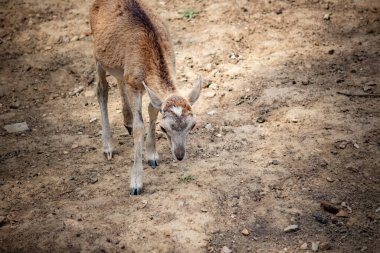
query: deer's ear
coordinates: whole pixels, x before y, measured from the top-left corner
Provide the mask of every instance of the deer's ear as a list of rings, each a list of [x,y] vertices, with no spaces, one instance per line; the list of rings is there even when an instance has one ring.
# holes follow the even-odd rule
[[[154,108],[159,109],[157,110],[161,110],[162,102],[160,98],[148,87],[144,81],[142,82],[144,86],[144,87],[148,94],[150,101]]]
[[[203,78],[201,77],[199,77],[196,82],[195,86],[188,96],[188,100],[190,104],[191,105],[192,105],[197,101],[200,96],[203,80]]]

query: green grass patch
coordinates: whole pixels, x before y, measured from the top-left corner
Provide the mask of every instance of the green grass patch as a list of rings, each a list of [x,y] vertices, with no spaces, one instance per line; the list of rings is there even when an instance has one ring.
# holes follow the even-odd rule
[[[197,177],[194,176],[189,174],[186,174],[182,175],[182,176],[178,178],[179,182],[186,183],[193,182],[197,180]]]
[[[185,18],[190,19],[188,20],[195,18],[199,13],[199,11],[193,9],[189,9],[181,12],[178,13],[180,14]]]

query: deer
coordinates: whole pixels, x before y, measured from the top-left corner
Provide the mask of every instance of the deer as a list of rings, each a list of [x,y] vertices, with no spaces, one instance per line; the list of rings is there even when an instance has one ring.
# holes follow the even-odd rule
[[[187,137],[196,124],[195,117],[191,108],[200,96],[202,84],[202,77],[198,78],[190,93],[186,96],[180,95],[175,85],[175,54],[168,30],[163,22],[145,3],[139,0],[95,0],[90,9],[90,23],[93,40],[94,54],[97,76],[96,92],[101,114],[103,153],[109,161],[116,153],[109,121],[107,104],[109,87],[106,77],[107,73],[116,79],[121,95],[124,125],[129,134],[133,136],[134,148],[134,158],[133,165],[130,171],[130,195],[140,195],[143,191],[143,151],[145,130],[142,114],[142,97],[147,92],[149,99],[148,109],[149,123],[146,139],[146,158],[149,166],[154,169],[158,167],[160,162],[156,147],[155,133],[157,120],[159,116],[159,127],[168,140],[174,160],[179,161],[184,160]]]

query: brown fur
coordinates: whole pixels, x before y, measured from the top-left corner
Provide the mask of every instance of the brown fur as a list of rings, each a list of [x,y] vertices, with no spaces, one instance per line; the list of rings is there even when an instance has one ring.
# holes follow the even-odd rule
[[[143,2],[135,0],[95,0],[90,11],[90,21],[94,42],[94,53],[96,60],[102,64],[105,68],[112,69],[120,69],[124,70],[124,80],[127,85],[137,90],[145,90],[141,83],[144,79],[148,86],[160,93],[174,92],[176,89],[174,85],[175,64],[174,53],[167,30],[163,23],[152,12]]]
[[[171,112],[171,108],[174,106],[183,108],[183,111],[182,111],[184,115],[189,115],[187,114],[191,113],[191,107],[188,102],[187,100],[182,97],[175,95],[173,95],[167,99],[163,108],[163,111],[166,112]]]

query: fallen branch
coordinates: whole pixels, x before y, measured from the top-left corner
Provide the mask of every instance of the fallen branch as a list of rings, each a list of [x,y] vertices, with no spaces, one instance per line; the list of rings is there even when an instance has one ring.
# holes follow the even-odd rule
[[[349,93],[341,92],[338,91],[337,94],[344,95],[350,97],[373,97],[375,98],[380,97],[380,94],[353,94]]]

